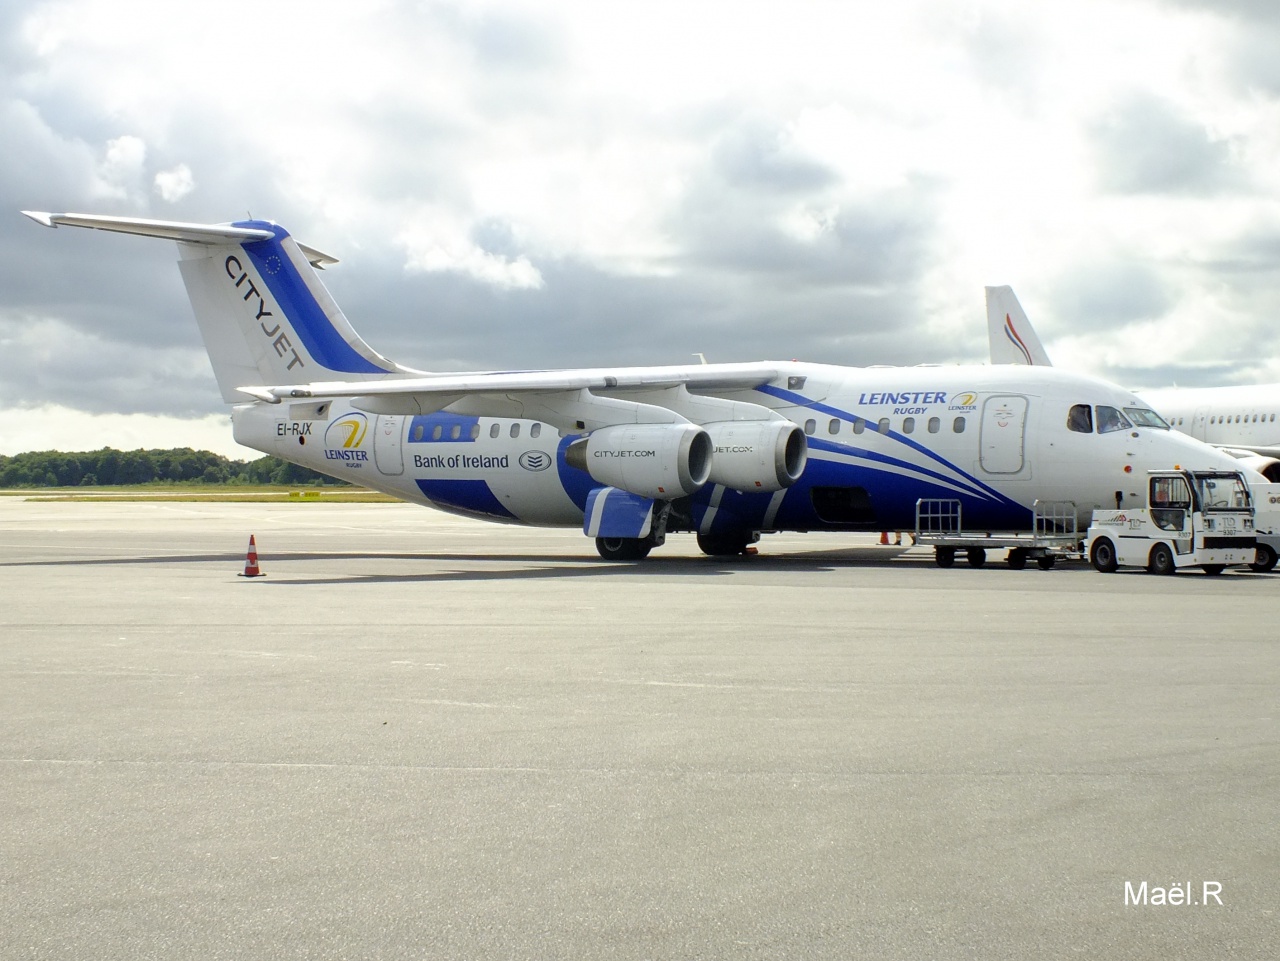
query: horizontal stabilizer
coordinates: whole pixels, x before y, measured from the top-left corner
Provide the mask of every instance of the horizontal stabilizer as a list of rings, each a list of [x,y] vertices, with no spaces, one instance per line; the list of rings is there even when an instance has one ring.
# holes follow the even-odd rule
[[[228,224],[209,225],[137,218],[67,213],[53,213],[37,211],[21,211],[25,216],[46,227],[73,226],[199,244],[239,243],[274,239],[274,233],[268,229],[236,226]],[[312,266],[318,267],[338,263],[336,258],[302,244],[297,245]]]

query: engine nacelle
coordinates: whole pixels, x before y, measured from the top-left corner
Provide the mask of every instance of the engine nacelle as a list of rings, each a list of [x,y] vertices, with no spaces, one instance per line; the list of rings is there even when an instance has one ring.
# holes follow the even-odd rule
[[[1250,453],[1246,456],[1240,456],[1239,460],[1243,465],[1252,469],[1266,477],[1268,481],[1275,483],[1280,482],[1280,460],[1262,455]]]
[[[566,462],[571,466],[584,471],[602,484],[654,499],[669,500],[694,493],[707,482],[712,462],[712,441],[706,431],[695,424],[665,424],[621,425],[597,429],[588,436],[569,445],[565,453]]]
[[[802,430],[792,422],[770,421],[735,421],[714,423],[703,425],[713,441],[713,456],[709,480],[731,489],[749,492],[775,492],[792,486],[800,477],[807,462],[807,440]]]

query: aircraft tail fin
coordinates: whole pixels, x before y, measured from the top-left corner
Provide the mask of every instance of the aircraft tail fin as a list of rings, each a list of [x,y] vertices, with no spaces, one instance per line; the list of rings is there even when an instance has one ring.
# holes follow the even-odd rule
[[[22,211],[43,226],[75,226],[175,240],[182,256],[178,264],[223,397],[228,403],[243,403],[245,386],[300,384],[328,380],[372,380],[418,372],[401,367],[374,351],[351,326],[316,274],[316,269],[337,260],[295,241],[284,228],[271,222],[252,220],[214,226],[119,217]]]
[[[989,337],[990,360],[994,364],[1010,364],[1044,366],[1053,366],[1045,350],[1013,291],[1011,286],[985,287]]]

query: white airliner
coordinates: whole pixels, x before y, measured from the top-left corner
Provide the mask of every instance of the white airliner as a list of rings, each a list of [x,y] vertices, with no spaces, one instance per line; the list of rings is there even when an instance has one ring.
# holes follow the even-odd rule
[[[1233,469],[1237,461],[1172,430],[1131,392],[1099,380],[1049,368],[973,366],[864,369],[794,362],[430,374],[402,367],[372,350],[354,331],[312,269],[335,260],[296,242],[277,224],[257,220],[210,226],[113,217],[27,212],[45,226],[70,225],[175,240],[180,252],[179,266],[239,443],[409,501],[499,522],[582,527],[605,559],[639,560],[673,532],[695,532],[701,550],[716,555],[741,553],[764,531],[875,531],[913,528],[918,498],[958,498],[967,529],[1029,530],[1036,501],[1074,501],[1083,526],[1093,509],[1143,502],[1146,470],[1157,468]]]
[[[1263,474],[1274,483],[1280,481],[1280,383],[1223,387],[1142,389],[1140,396],[1175,429],[1230,452],[1249,467]],[[986,287],[989,341],[992,363],[1051,366],[1046,351],[1010,286]]]

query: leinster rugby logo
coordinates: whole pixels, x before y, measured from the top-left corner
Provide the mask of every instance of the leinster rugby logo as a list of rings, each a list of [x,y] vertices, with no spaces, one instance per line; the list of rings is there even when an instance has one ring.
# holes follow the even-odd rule
[[[553,459],[549,454],[539,451],[527,451],[518,457],[518,462],[522,468],[534,472],[544,471],[551,466]]]
[[[352,467],[358,467],[368,460],[367,451],[361,449],[368,430],[368,419],[363,413],[352,412],[332,422],[326,430],[325,439],[325,459],[343,461]]]

